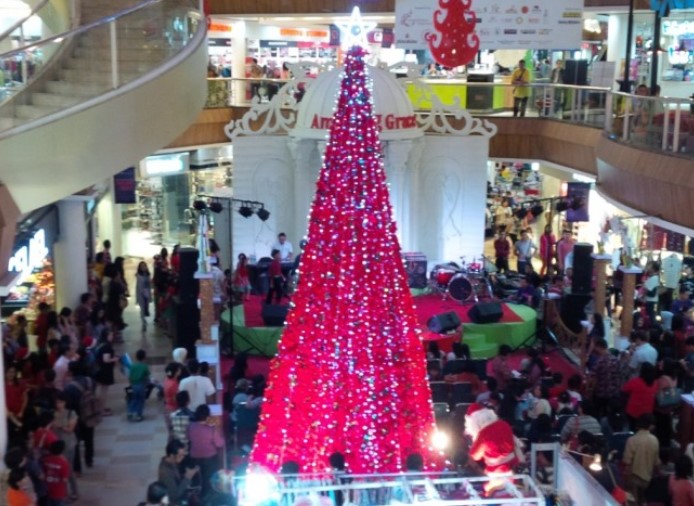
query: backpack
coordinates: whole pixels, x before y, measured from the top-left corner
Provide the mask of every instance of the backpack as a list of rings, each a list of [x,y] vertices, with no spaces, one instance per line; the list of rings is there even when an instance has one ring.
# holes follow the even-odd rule
[[[94,377],[99,373],[100,367],[102,364],[102,357],[99,356],[99,353],[104,344],[99,344],[98,346],[94,346],[88,349],[86,355],[86,359],[87,369],[89,376]]]
[[[80,400],[78,409],[78,413],[81,421],[88,427],[92,428],[99,424],[102,420],[102,408],[99,400],[92,391],[91,386],[91,381],[88,383],[90,388],[86,388],[77,381],[73,381],[72,383],[80,392]]]

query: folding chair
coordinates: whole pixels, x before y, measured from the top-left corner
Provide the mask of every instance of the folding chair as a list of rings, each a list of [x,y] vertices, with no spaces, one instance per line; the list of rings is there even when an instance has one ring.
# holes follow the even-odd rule
[[[432,394],[432,401],[435,403],[448,403],[448,384],[442,381],[433,381],[435,382],[430,382],[430,386]]]
[[[474,397],[473,393],[472,384],[468,382],[457,382],[452,384],[451,391],[451,397],[450,401],[452,405],[456,405],[460,403],[470,403],[474,401]]]

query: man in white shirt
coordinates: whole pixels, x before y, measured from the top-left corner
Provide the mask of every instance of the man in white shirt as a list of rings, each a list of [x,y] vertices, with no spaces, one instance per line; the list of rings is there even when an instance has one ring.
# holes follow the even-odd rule
[[[649,336],[647,332],[641,330],[634,333],[634,348],[629,363],[632,376],[638,376],[642,364],[646,362],[656,365],[658,353],[656,349],[649,343]]]
[[[649,319],[649,323],[651,326],[655,324],[656,308],[658,302],[659,296],[658,290],[660,286],[660,265],[656,262],[652,262],[649,268],[649,276],[643,285],[644,289],[644,298],[646,305],[646,309]]]
[[[190,399],[189,408],[194,412],[200,405],[214,402],[214,397],[216,390],[210,378],[199,375],[200,367],[198,361],[193,359],[189,362],[188,367],[192,375],[180,381],[178,392],[184,391],[188,392]]]
[[[283,231],[282,233],[278,234],[278,240],[272,247],[273,250],[278,250],[280,253],[280,260],[283,262],[287,262],[292,260],[293,254],[293,248],[292,243],[286,240],[286,235]]]

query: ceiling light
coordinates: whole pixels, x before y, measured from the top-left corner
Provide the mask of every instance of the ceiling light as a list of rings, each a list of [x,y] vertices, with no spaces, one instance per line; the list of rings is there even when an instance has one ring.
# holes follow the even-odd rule
[[[219,213],[223,210],[223,206],[221,202],[217,201],[214,201],[209,204],[209,209],[214,213]]]
[[[207,204],[202,200],[195,200],[193,204],[193,208],[198,211],[202,211],[206,209],[207,208]]]

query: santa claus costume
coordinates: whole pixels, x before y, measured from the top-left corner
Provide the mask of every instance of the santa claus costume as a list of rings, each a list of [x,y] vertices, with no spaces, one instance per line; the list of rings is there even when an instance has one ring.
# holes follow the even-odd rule
[[[472,439],[472,444],[469,450],[470,457],[476,461],[483,461],[485,466],[485,474],[491,477],[498,478],[511,475],[514,468],[519,462],[516,452],[516,440],[511,427],[508,423],[498,418],[495,412],[476,403],[469,405],[465,418],[465,431]],[[485,491],[491,491],[500,484],[499,480],[492,479],[485,487]]]

